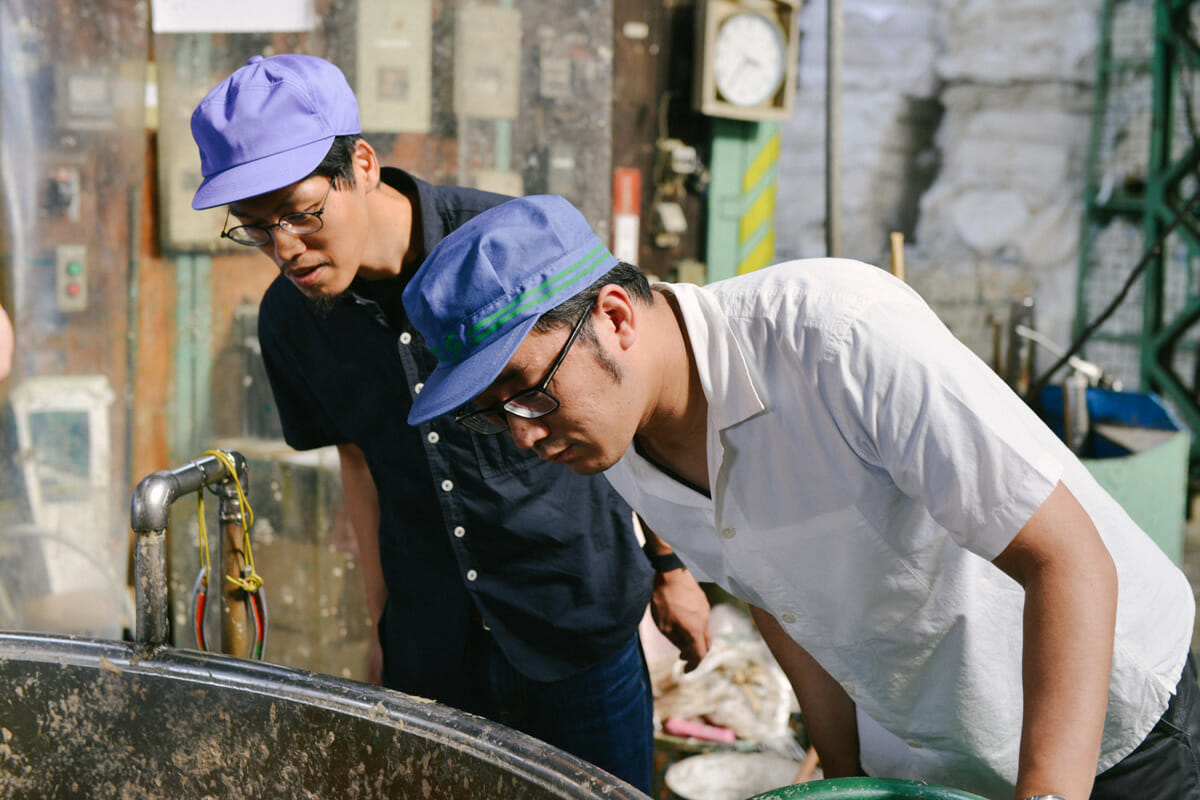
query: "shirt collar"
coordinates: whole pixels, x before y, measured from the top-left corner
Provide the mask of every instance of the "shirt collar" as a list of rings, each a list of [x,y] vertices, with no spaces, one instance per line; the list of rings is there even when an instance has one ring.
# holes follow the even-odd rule
[[[693,284],[657,284],[656,288],[671,293],[677,300],[704,393],[708,401],[710,423],[720,430],[734,426],[768,409],[757,381],[714,293]]]

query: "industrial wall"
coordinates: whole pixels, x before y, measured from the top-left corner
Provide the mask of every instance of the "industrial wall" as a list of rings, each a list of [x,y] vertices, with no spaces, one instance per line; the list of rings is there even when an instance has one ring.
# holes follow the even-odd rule
[[[993,357],[989,314],[1006,321],[1011,301],[1026,295],[1036,298],[1038,328],[1063,345],[1069,341],[1081,224],[1083,183],[1098,35],[1098,0],[1012,0],[844,0],[842,111],[842,254],[885,265],[890,231],[906,234],[906,275],[955,333],[987,360]],[[777,254],[780,259],[824,255],[824,186],[826,75],[826,2],[806,3],[802,16],[800,84],[794,116],[785,124],[780,164]]]

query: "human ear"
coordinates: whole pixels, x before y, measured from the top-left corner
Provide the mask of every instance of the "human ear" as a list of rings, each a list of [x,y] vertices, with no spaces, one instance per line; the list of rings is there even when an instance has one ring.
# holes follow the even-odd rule
[[[380,166],[377,155],[372,146],[361,137],[356,143],[352,156],[352,162],[356,175],[356,180],[362,180],[368,191],[376,188],[380,180]]]
[[[599,323],[598,330],[614,338],[616,345],[622,349],[628,349],[636,339],[637,323],[636,307],[626,290],[616,284],[609,284],[600,289],[596,302],[596,309],[603,322]]]

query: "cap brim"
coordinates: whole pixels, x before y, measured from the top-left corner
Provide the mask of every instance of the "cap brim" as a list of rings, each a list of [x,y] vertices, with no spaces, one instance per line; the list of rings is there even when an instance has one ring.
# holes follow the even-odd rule
[[[192,201],[193,210],[202,210],[265,194],[290,185],[308,176],[326,158],[335,136],[330,136],[320,140],[227,169],[206,178],[196,192]]]
[[[507,364],[538,320],[536,315],[517,325],[462,361],[454,364],[441,361],[425,382],[420,392],[416,397],[408,417],[409,425],[418,425],[463,406],[487,389]]]

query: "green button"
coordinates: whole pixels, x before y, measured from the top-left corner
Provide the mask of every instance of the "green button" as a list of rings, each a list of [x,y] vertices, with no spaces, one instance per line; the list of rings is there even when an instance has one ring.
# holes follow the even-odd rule
[[[81,274],[83,270],[82,264],[78,261],[70,261],[67,266],[67,273],[71,276],[77,276]]]

